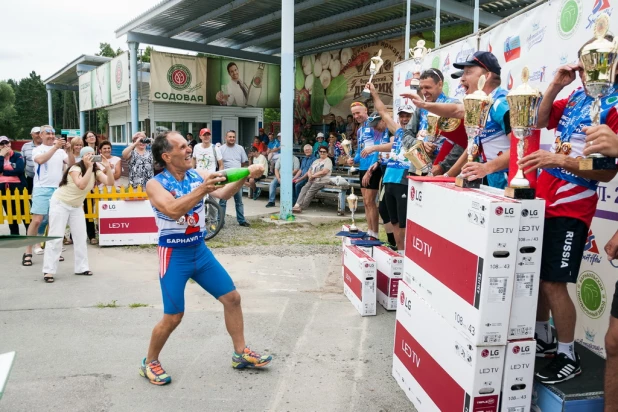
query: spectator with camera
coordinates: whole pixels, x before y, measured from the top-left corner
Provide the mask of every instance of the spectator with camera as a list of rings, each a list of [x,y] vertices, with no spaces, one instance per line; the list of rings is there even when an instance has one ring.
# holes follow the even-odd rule
[[[151,139],[146,137],[145,133],[140,131],[133,135],[133,143],[125,148],[122,153],[122,158],[129,162],[129,185],[135,188],[141,185],[143,189],[148,181],[154,176],[154,169],[152,152],[146,146],[151,143]]]
[[[5,136],[0,136],[0,195],[11,194],[17,189],[21,192],[26,187],[25,166],[25,162],[21,154],[12,150],[9,138]],[[3,200],[2,205],[7,215],[15,214],[16,210],[16,205],[19,204],[22,212],[25,210],[23,201],[7,200]],[[19,235],[19,225],[17,222],[9,223],[10,235]],[[10,203],[12,213],[9,213],[8,207]],[[24,222],[26,232],[28,228],[28,224]]]

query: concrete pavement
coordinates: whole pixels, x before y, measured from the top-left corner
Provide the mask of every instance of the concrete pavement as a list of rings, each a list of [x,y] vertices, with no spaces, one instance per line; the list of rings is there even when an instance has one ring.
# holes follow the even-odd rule
[[[342,293],[340,257],[337,253],[304,257],[296,256],[274,257],[265,249],[261,255],[237,256],[217,248],[214,252],[231,274],[243,298],[247,342],[255,350],[274,355],[270,369],[255,371],[236,371],[231,368],[231,341],[225,330],[221,306],[196,284],[188,283],[186,293],[186,313],[183,321],[162,352],[161,361],[174,382],[166,387],[153,386],[138,375],[138,366],[146,353],[150,332],[162,314],[156,248],[103,248],[88,246],[93,277],[73,276],[72,246],[69,246],[55,284],[44,284],[41,273],[42,256],[35,256],[33,268],[20,266],[22,250],[0,250],[0,353],[17,350],[17,358],[4,397],[0,402],[0,411],[105,411],[124,412],[149,411],[412,411],[412,406],[391,376],[394,313],[378,309],[378,317],[361,318]],[[127,305],[139,303],[149,306],[132,308]],[[118,307],[98,308],[114,302]],[[253,201],[245,198],[246,210]]]

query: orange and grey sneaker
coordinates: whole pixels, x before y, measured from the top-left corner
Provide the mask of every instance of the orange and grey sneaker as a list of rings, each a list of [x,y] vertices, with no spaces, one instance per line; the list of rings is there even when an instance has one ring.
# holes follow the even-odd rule
[[[246,347],[242,354],[233,353],[232,362],[232,367],[236,369],[251,368],[259,368],[267,366],[272,360],[272,355],[260,355]]]
[[[161,363],[157,360],[152,361],[146,365],[146,358],[144,358],[141,366],[139,371],[140,375],[148,379],[150,383],[157,385],[165,385],[171,383],[171,378],[165,371],[160,364]]]

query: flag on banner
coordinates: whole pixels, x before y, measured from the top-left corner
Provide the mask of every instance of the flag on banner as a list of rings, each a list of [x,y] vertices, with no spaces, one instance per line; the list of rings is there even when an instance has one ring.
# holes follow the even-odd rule
[[[505,40],[504,49],[504,53],[505,61],[508,62],[516,59],[520,57],[521,48],[520,45],[520,36],[512,36],[514,37],[509,37]]]

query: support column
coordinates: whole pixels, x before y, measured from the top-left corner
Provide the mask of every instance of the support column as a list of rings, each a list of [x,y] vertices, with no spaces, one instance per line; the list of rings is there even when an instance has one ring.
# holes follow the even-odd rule
[[[438,48],[440,45],[440,30],[441,18],[440,14],[441,8],[440,0],[436,0],[436,7],[435,28],[435,44],[434,48]]]
[[[408,59],[410,56],[409,57],[410,49],[410,22],[411,4],[411,0],[407,0],[406,11],[406,23],[405,30],[404,53],[404,60]]]
[[[479,0],[475,0],[474,11],[473,30],[474,33],[477,33],[479,30]]]
[[[130,77],[130,97],[131,119],[131,136],[139,131],[139,125],[138,84],[137,59],[138,55],[138,49],[139,43],[135,42],[128,42],[129,49],[130,67],[129,73]]]
[[[79,123],[80,128],[81,136],[84,137],[86,132],[86,112],[84,111],[80,111],[80,125]]]
[[[47,91],[48,103],[48,124],[53,127],[53,116],[52,97],[52,90],[48,89]]]
[[[281,129],[281,166],[280,173],[281,177],[280,204],[280,219],[285,220],[291,214],[292,204],[292,193],[293,187],[292,183],[293,151],[293,124],[294,100],[294,2],[287,0],[281,0],[282,5],[281,22]]]

